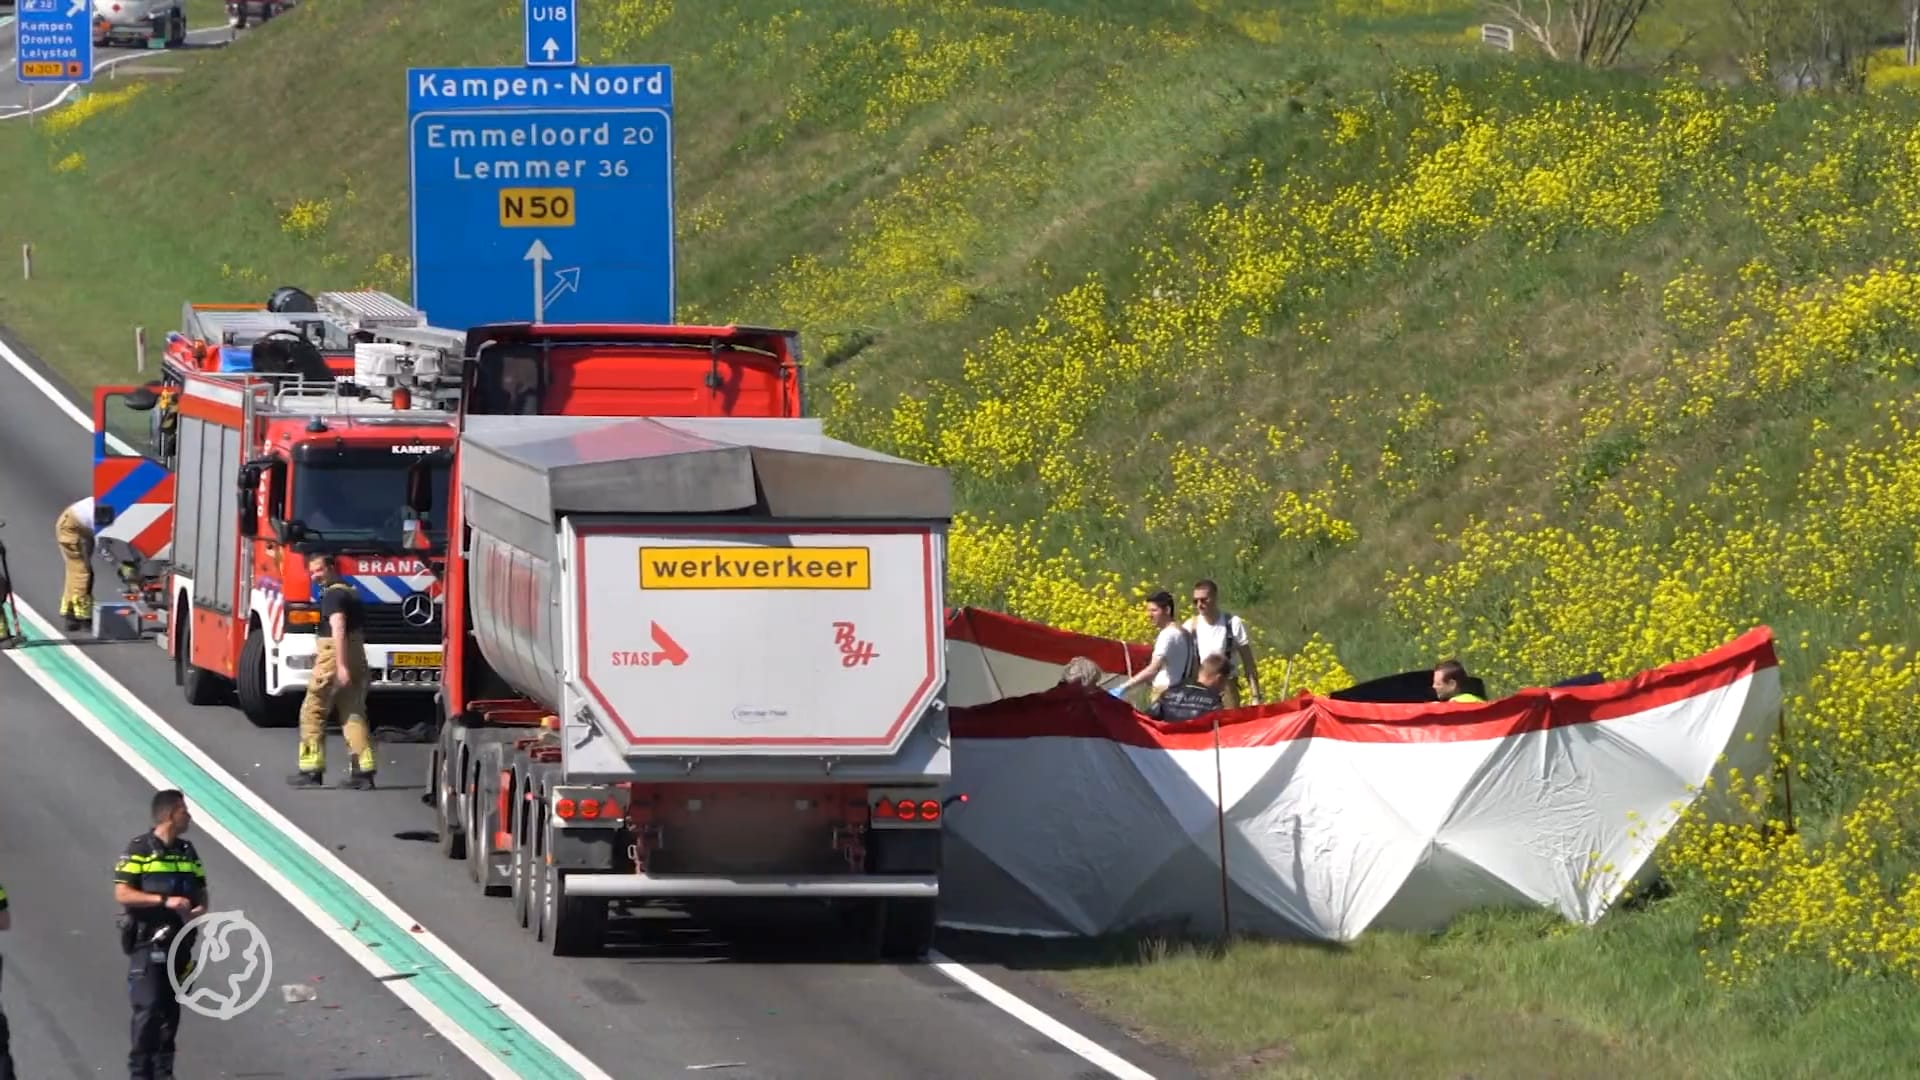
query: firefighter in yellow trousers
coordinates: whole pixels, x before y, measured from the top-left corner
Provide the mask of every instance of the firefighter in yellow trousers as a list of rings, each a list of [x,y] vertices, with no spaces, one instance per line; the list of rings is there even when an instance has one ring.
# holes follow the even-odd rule
[[[298,772],[288,779],[294,786],[317,786],[324,782],[325,724],[330,712],[338,709],[351,760],[346,786],[365,790],[373,788],[376,760],[367,714],[368,667],[363,634],[364,616],[361,600],[351,585],[341,580],[328,556],[316,553],[308,556],[307,567],[318,596],[322,627],[317,636],[315,657],[299,719]]]
[[[65,563],[64,585],[59,609],[68,631],[80,630],[90,625],[93,605],[93,576],[91,567],[95,536],[93,527],[94,499],[90,495],[73,503],[58,516],[55,525],[55,537]]]

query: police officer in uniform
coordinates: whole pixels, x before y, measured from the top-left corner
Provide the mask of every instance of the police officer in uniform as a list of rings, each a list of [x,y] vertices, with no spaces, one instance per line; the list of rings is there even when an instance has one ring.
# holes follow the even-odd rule
[[[377,763],[367,715],[368,668],[363,634],[364,614],[361,600],[351,585],[340,579],[328,555],[317,553],[308,556],[308,572],[318,595],[323,631],[317,635],[316,653],[300,715],[298,772],[288,779],[295,786],[319,786],[324,780],[325,721],[332,710],[337,707],[352,760],[346,786],[364,790],[373,788]]]
[[[183,837],[192,822],[181,791],[169,789],[156,793],[151,801],[152,828],[129,842],[115,870],[115,901],[125,908],[121,943],[129,958],[128,987],[132,1008],[130,1074],[133,1080],[171,1080],[174,1075],[175,1039],[181,1013],[168,970],[169,951],[186,923],[206,911],[208,892],[205,873],[194,846]],[[193,955],[188,942],[172,954],[181,963]]]

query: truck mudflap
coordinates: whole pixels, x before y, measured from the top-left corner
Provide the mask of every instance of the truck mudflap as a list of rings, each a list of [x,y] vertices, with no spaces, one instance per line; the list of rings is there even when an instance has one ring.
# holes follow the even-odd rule
[[[693,899],[724,898],[868,899],[938,899],[939,881],[935,875],[702,876],[635,873],[572,873],[564,878],[564,892],[568,897]]]

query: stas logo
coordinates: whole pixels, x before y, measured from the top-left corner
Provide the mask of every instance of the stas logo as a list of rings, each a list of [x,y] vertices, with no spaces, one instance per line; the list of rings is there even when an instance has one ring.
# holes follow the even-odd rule
[[[416,559],[362,557],[343,559],[346,573],[358,575],[389,576],[413,576],[428,573],[426,562]]]
[[[405,445],[395,445],[390,448],[392,454],[399,455],[415,455],[432,453],[441,448],[430,444],[407,444]]]

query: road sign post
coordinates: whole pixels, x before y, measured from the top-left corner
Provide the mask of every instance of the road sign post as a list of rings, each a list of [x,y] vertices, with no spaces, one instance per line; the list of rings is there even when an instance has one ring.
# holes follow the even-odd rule
[[[554,71],[519,68],[409,69],[408,75],[413,304],[437,325],[457,327],[512,321],[671,323],[675,310],[671,68],[664,66],[621,66]]]
[[[16,80],[26,84],[85,84],[92,82],[94,65],[91,0],[18,0],[15,26],[16,48]]]
[[[577,0],[523,0],[525,23],[525,64],[530,67],[574,67],[577,63]]]

